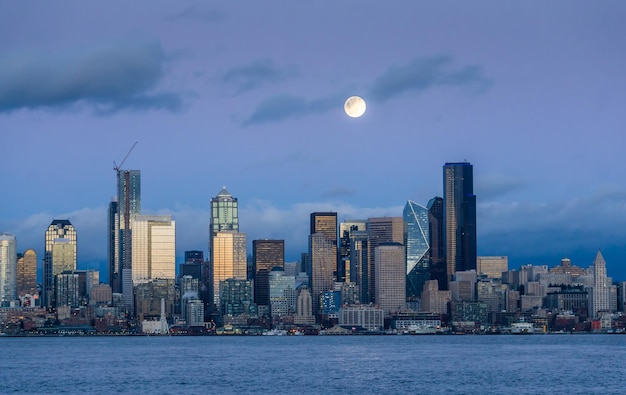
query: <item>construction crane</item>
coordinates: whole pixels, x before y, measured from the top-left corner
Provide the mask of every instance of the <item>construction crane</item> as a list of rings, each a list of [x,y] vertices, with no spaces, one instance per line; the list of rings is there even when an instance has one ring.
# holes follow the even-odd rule
[[[136,145],[137,145],[138,141],[136,141],[132,146],[126,155],[120,163],[118,166],[115,161],[113,161],[114,165],[114,166],[113,170],[117,172],[121,169],[122,166],[133,150]]]

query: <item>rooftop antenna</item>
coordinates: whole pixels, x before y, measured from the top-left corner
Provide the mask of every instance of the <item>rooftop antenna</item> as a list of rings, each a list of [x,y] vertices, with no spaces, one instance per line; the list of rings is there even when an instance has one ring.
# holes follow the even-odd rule
[[[137,140],[132,146],[126,155],[120,163],[119,165],[114,161],[113,160],[114,166],[113,170],[117,172],[121,169],[122,166],[129,156],[137,144],[138,142]]]

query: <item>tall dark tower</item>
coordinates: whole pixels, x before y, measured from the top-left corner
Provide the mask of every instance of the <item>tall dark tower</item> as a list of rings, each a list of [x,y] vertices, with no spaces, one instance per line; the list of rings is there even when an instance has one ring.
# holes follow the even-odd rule
[[[473,166],[467,162],[447,163],[443,167],[444,189],[444,218],[445,230],[444,237],[446,249],[445,254],[448,281],[452,280],[455,272],[476,269],[477,248],[476,229],[476,197],[473,192]]]
[[[310,214],[310,225],[309,248],[307,267],[307,273],[309,277],[313,310],[313,314],[316,315],[319,308],[319,298],[321,293],[332,290],[334,282],[336,278],[338,257],[337,244],[338,239],[337,216],[337,212],[316,212]]]
[[[443,201],[442,197],[434,197],[427,203],[429,230],[430,252],[430,280],[438,280],[438,284],[439,290],[448,290],[447,271],[445,260],[444,227],[443,214],[444,214]]]
[[[238,209],[238,199],[233,197],[233,195],[224,186],[217,196],[211,199],[210,205],[211,207],[211,218],[209,226],[209,242],[208,259],[213,261],[213,240],[217,233],[225,231],[239,232]]]
[[[109,283],[114,293],[115,292],[120,292],[120,279],[119,262],[117,256],[117,246],[116,239],[117,241],[116,233],[118,228],[117,215],[118,205],[115,199],[110,202],[107,215],[107,244],[108,249],[107,253],[108,257],[108,269]]]
[[[269,273],[275,268],[284,269],[284,240],[272,240],[265,239],[261,240],[253,240],[254,287],[254,298],[256,305],[270,305]]]
[[[117,205],[117,226],[118,230],[117,251],[119,288],[112,291],[124,293],[124,298],[127,305],[132,307],[133,290],[132,285],[132,235],[131,222],[135,217],[141,213],[141,177],[140,170],[123,170],[119,169],[117,172],[118,192]]]

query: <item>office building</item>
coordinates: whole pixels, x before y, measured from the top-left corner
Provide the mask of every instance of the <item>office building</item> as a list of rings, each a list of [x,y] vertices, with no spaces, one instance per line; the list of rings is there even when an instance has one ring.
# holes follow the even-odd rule
[[[295,281],[295,277],[288,274],[282,270],[274,269],[269,274],[269,288],[270,312],[272,317],[283,317],[295,312],[296,296]]]
[[[594,260],[593,264],[594,284],[592,294],[592,301],[590,314],[592,318],[599,318],[603,312],[610,312],[609,294],[609,289],[611,285],[608,281],[606,273],[606,263],[600,251],[598,251]]]
[[[429,265],[430,279],[438,281],[438,285],[441,290],[446,290],[448,285],[447,278],[447,270],[445,262],[444,226],[443,215],[443,199],[440,197],[434,197],[427,203],[428,215],[428,222],[429,236],[428,238],[430,246],[429,257]]]
[[[320,295],[324,292],[333,290],[333,286],[337,269],[337,213],[333,212],[316,212],[310,214],[310,230],[307,273],[309,277],[312,302],[313,314],[318,315]]]
[[[243,315],[253,317],[257,317],[257,306],[254,302],[253,287],[253,282],[244,278],[228,278],[220,282],[220,313],[224,316],[236,317]]]
[[[374,294],[370,299],[369,290],[369,252],[368,235],[367,230],[355,230],[350,232],[350,282],[356,285],[358,289],[358,299],[360,302],[365,304],[370,303],[370,300],[374,300]]]
[[[108,270],[113,273],[113,280],[116,284],[110,283],[117,287],[112,290],[116,293],[121,292],[126,294],[127,304],[129,296],[128,292],[132,293],[132,219],[141,213],[141,177],[140,170],[117,170],[117,215],[113,222],[113,226],[117,226],[117,240],[114,240],[116,247],[117,263],[113,269]],[[109,213],[109,222],[112,215]]]
[[[118,212],[118,207],[116,197],[109,204],[107,215],[107,250],[108,272],[109,283],[113,289],[120,291],[120,276],[118,252],[119,245],[118,244],[119,221]]]
[[[54,219],[45,232],[45,246],[43,264],[43,289],[42,287],[43,306],[54,307],[55,303],[54,276],[64,271],[72,271],[76,270],[77,251],[77,233],[74,227],[69,220],[62,220]]]
[[[212,198],[210,202],[211,210],[211,216],[209,228],[209,258],[213,259],[213,238],[220,232],[239,232],[238,201],[224,186],[216,197]]]
[[[0,233],[0,307],[9,307],[16,302],[18,298],[17,289],[17,262],[16,239],[14,235],[7,233]]]
[[[382,243],[376,248],[375,255],[375,264],[376,302],[387,316],[405,309],[406,301],[406,278],[405,249],[404,245],[400,243]]]
[[[421,301],[422,301],[422,311],[437,314],[447,314],[447,306],[451,299],[451,295],[449,290],[440,290],[436,280],[428,280],[424,285]]]
[[[444,192],[444,218],[445,230],[444,235],[447,282],[451,281],[455,272],[476,269],[477,255],[476,224],[476,197],[473,193],[473,166],[467,162],[459,163],[446,163],[443,168]]]
[[[18,255],[17,266],[17,295],[21,298],[28,295],[38,298],[37,291],[37,253],[32,249],[27,249],[24,253]]]
[[[315,324],[316,320],[313,314],[313,300],[310,292],[306,285],[302,285],[297,288],[298,294],[296,301],[296,313],[294,317],[294,324],[299,325],[310,325]]]
[[[132,232],[132,277],[133,285],[155,279],[175,279],[175,271],[176,267],[175,260],[176,236],[176,230],[175,223],[169,215],[152,216],[136,215],[131,222]]]
[[[339,223],[339,253],[338,262],[337,281],[343,282],[347,282],[351,281],[351,269],[352,265],[350,260],[351,252],[351,236],[353,232],[360,231],[366,231],[366,220],[347,220]]]
[[[220,231],[213,235],[212,261],[213,271],[213,290],[214,288],[213,301],[216,307],[220,307],[220,283],[228,279],[247,280],[246,269],[246,234],[233,231]]]
[[[368,258],[369,267],[368,272],[368,278],[369,282],[368,286],[369,302],[377,302],[375,299],[376,292],[375,275],[375,251],[378,246],[384,243],[404,243],[404,221],[402,217],[381,217],[377,218],[369,218],[367,222],[368,242],[369,255]]]
[[[498,279],[502,279],[502,273],[508,271],[508,256],[478,256],[477,259],[477,266],[476,270],[478,274],[483,275],[489,278]]]
[[[406,293],[407,299],[412,301],[420,299],[423,288],[423,284],[430,279],[430,272],[429,263],[430,253],[428,219],[428,209],[416,203],[409,200],[405,206],[403,216],[406,227],[404,245],[406,246]]]
[[[253,240],[253,249],[254,285],[254,299],[256,304],[269,306],[270,302],[270,294],[269,277],[270,273],[274,268],[278,268],[284,271],[284,240],[272,240],[265,239],[261,240]]]

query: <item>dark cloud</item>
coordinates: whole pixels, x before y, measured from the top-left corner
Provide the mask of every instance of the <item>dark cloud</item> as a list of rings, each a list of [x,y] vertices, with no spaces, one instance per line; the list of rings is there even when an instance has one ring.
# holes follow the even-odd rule
[[[21,109],[61,108],[77,104],[91,106],[97,112],[105,113],[125,109],[135,110],[154,109],[177,110],[181,105],[181,99],[177,94],[153,92],[163,76],[164,55],[159,42],[128,42],[122,44],[63,53],[30,52],[0,56],[0,113]]]
[[[493,199],[505,195],[523,188],[527,183],[523,180],[503,175],[497,175],[493,174],[491,175],[485,175],[475,179],[474,192],[483,201]]]
[[[490,81],[484,76],[480,66],[470,65],[456,68],[451,65],[452,61],[450,57],[442,55],[424,58],[418,58],[405,65],[394,65],[376,79],[370,90],[370,97],[375,100],[386,101],[400,95],[411,93],[419,93],[436,86],[470,86],[480,91],[484,90],[490,85]]]
[[[304,98],[286,94],[282,94],[270,98],[261,103],[247,120],[243,124],[244,126],[262,123],[279,121],[290,118],[298,118],[309,114],[324,113],[334,108],[340,107],[344,104],[341,99],[337,97],[326,97],[313,100],[308,100]]]
[[[247,65],[235,67],[223,74],[222,81],[229,86],[234,87],[236,95],[259,87],[266,84],[273,84],[282,82],[298,75],[298,71],[295,66],[291,66],[280,68],[276,67],[270,60],[259,60]]]

